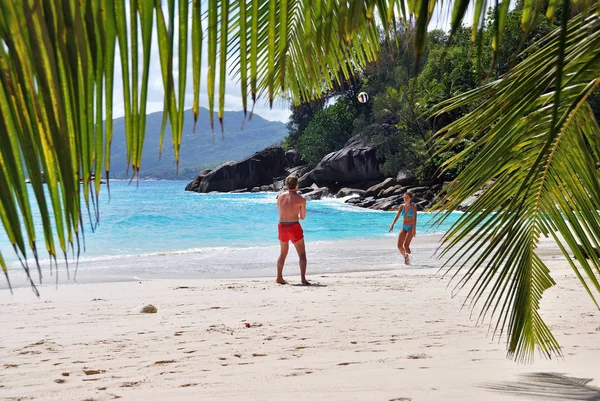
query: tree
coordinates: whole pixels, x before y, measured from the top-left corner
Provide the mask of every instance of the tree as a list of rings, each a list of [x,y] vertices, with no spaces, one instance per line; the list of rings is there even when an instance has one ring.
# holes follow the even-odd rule
[[[339,149],[352,135],[352,126],[355,115],[355,111],[352,104],[344,98],[340,98],[332,105],[318,112],[308,125],[299,140],[299,149],[302,159],[310,164],[315,165],[327,154]]]
[[[292,113],[287,124],[288,135],[285,139],[284,144],[286,149],[297,148],[299,144],[299,139],[310,122],[318,112],[322,111],[325,106],[325,99],[321,98],[310,102],[307,102],[296,105],[292,104],[290,107]]]
[[[198,108],[202,46],[206,38],[208,63],[206,79],[211,117],[217,100],[220,119],[224,108],[226,74],[230,69],[239,80],[244,109],[249,98],[286,96],[298,103],[319,98],[340,80],[340,69],[346,80],[380,55],[379,20],[385,36],[394,31],[396,18],[414,22],[415,65],[419,65],[425,51],[428,24],[437,1],[302,1],[210,1],[204,11],[200,0],[165,2],[131,0],[127,9],[124,0],[0,1],[0,131],[7,134],[0,136],[0,218],[17,254],[38,256],[38,240],[33,225],[31,200],[23,180],[28,174],[44,228],[43,233],[46,251],[55,259],[58,248],[66,255],[67,245],[78,244],[83,222],[81,201],[90,212],[99,191],[102,169],[109,175],[109,150],[112,133],[112,95],[117,41],[120,53],[129,161],[134,175],[139,171],[145,128],[145,118],[153,24],[156,20],[165,98],[165,115],[172,127],[174,152],[177,159],[181,141],[188,48],[191,52],[195,114]],[[440,206],[447,211],[490,179],[495,182],[470,210],[487,212],[465,214],[446,238],[447,251],[457,249],[461,264],[474,259],[473,271],[483,270],[472,292],[479,300],[480,290],[492,285],[492,296],[484,301],[483,311],[500,309],[500,326],[506,317],[510,352],[528,358],[536,345],[548,353],[560,351],[537,313],[537,300],[552,282],[533,250],[541,234],[566,237],[563,250],[591,296],[584,275],[597,291],[600,261],[593,249],[600,242],[598,125],[586,101],[600,82],[600,28],[598,4],[589,0],[561,2],[561,14],[556,14],[558,1],[551,0],[544,14],[549,21],[560,15],[559,27],[535,45],[539,48],[497,80],[443,104],[442,113],[480,101],[476,109],[443,130],[440,136],[449,145],[468,137],[474,142],[446,164],[450,167],[478,148],[482,152],[449,188]],[[489,3],[484,1],[457,0],[450,4],[452,34],[456,34],[469,6],[475,10],[471,40],[481,49],[483,24]],[[505,0],[495,8],[492,38],[493,60],[501,46],[511,2]],[[520,24],[526,37],[542,12],[543,2],[525,2]],[[482,247],[487,258],[477,259],[478,237],[491,241]],[[54,244],[52,226],[57,229],[58,247]],[[48,198],[42,182],[42,175],[46,175]],[[512,234],[518,240],[512,244],[506,241]],[[504,213],[489,215],[502,206]],[[6,266],[0,254],[0,264],[6,274]],[[191,45],[187,40],[191,25]],[[571,251],[580,267],[570,258]]]

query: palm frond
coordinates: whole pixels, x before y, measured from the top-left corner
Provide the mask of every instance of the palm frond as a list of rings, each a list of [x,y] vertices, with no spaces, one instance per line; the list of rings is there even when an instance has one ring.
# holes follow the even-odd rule
[[[547,267],[535,252],[541,236],[551,235],[557,242],[590,295],[600,291],[600,260],[594,250],[600,246],[600,174],[596,166],[600,141],[600,130],[586,100],[600,83],[600,27],[598,14],[593,13],[586,17],[580,14],[543,40],[545,45],[529,56],[500,79],[448,101],[439,107],[442,113],[467,104],[478,105],[474,110],[448,126],[437,137],[450,143],[466,138],[473,141],[473,145],[448,162],[447,167],[454,165],[461,157],[477,152],[473,161],[446,190],[438,207],[444,212],[439,219],[444,219],[478,189],[488,186],[482,195],[453,226],[443,240],[443,254],[449,257],[447,265],[456,280],[456,290],[472,282],[467,298],[472,306],[481,306],[480,318],[497,317],[496,329],[508,333],[508,354],[524,360],[532,357],[536,346],[545,355],[560,354],[560,347],[538,313],[539,303],[544,291],[554,284]]]

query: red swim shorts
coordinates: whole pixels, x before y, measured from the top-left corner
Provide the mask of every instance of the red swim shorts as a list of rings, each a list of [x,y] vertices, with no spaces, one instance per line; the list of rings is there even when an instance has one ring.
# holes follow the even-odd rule
[[[303,234],[303,230],[299,222],[290,224],[286,224],[278,223],[278,237],[281,242],[285,242],[292,241],[292,243],[298,242],[304,238]]]

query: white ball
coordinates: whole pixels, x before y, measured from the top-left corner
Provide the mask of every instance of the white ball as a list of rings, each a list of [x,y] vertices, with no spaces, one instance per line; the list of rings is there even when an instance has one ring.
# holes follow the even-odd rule
[[[357,97],[359,102],[362,103],[366,103],[368,101],[369,97],[369,95],[365,92],[360,92]]]

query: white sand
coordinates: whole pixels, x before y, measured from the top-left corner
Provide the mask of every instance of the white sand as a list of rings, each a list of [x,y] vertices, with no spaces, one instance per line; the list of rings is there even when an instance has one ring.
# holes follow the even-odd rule
[[[467,309],[460,310],[462,297],[451,298],[447,279],[440,278],[436,269],[407,269],[402,265],[391,271],[310,275],[315,287],[298,286],[296,258],[291,257],[286,269],[291,286],[277,286],[272,279],[170,280],[97,284],[78,284],[43,287],[39,300],[26,288],[16,289],[14,295],[0,290],[0,315],[2,323],[0,338],[0,400],[107,400],[120,397],[126,400],[437,400],[600,400],[600,347],[600,314],[554,246],[546,246],[541,252],[558,284],[544,295],[543,315],[563,349],[564,359],[550,361],[537,357],[533,365],[521,365],[506,359],[505,344],[489,337],[487,324],[476,326]],[[148,302],[158,307],[157,314],[139,314],[135,308]],[[414,248],[430,249],[432,239],[416,238]]]

